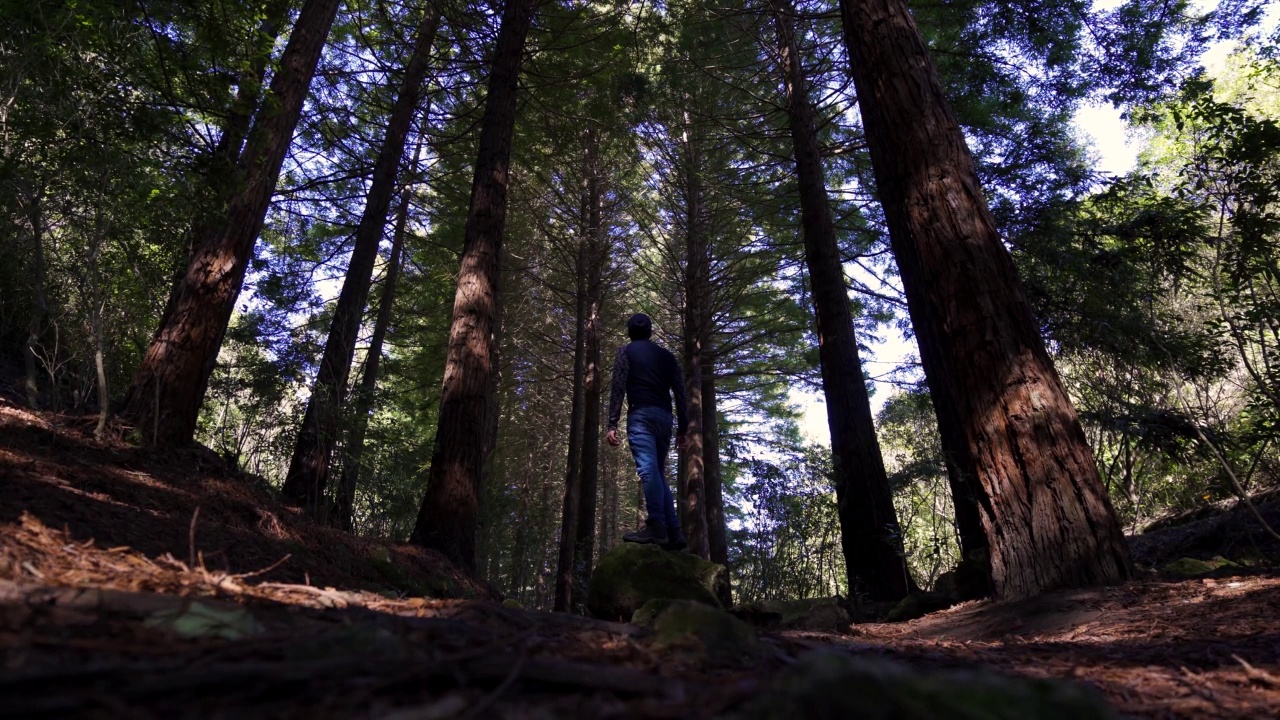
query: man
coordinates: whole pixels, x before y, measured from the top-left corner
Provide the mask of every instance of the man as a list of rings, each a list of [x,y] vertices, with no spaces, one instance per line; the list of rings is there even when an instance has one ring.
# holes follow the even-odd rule
[[[607,441],[613,447],[621,445],[617,432],[624,393],[628,404],[627,439],[642,483],[647,513],[645,528],[624,534],[623,539],[628,542],[656,544],[669,550],[684,549],[686,541],[681,531],[674,498],[664,474],[664,466],[671,439],[673,395],[677,420],[677,443],[683,447],[688,422],[683,375],[679,363],[671,352],[650,341],[652,329],[650,317],[639,312],[627,319],[627,333],[632,341],[618,350],[612,374]]]

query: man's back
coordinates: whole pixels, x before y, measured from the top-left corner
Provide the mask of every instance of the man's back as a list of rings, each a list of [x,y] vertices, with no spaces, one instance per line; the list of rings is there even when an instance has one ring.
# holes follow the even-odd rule
[[[673,397],[678,421],[679,431],[682,435],[687,423],[682,372],[678,361],[671,352],[647,339],[635,339],[619,349],[615,362],[610,396],[609,417],[609,428],[615,428],[620,418],[622,397],[625,393],[629,414],[642,407],[658,407],[671,414]]]
[[[623,347],[622,352],[627,356],[628,371],[626,394],[629,409],[647,406],[656,406],[670,411],[672,406],[670,390],[676,383],[678,368],[677,361],[672,353],[649,340],[635,340]]]

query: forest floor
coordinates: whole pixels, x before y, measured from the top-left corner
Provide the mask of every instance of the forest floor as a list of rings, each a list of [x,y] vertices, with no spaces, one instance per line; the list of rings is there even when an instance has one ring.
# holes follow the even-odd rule
[[[782,668],[808,649],[834,646],[862,656],[891,657],[925,668],[987,666],[1011,675],[1073,679],[1096,687],[1125,717],[1269,718],[1280,710],[1280,571],[1255,569],[1175,582],[1151,576],[1119,586],[1062,592],[1012,604],[970,602],[904,624],[853,624],[845,633],[764,632],[772,659],[739,668],[715,667],[687,654],[655,648],[641,627],[503,606],[491,589],[467,579],[432,552],[356,538],[316,525],[276,502],[261,481],[231,472],[208,450],[156,456],[115,441],[94,442],[90,417],[30,413],[0,396],[0,717],[377,717],[381,718],[570,717],[682,718],[715,716],[756,696]],[[1137,555],[1154,557],[1149,540]]]

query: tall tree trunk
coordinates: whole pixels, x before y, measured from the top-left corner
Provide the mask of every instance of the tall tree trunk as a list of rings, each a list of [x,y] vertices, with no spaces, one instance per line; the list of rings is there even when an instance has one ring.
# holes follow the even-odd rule
[[[356,232],[354,246],[313,388],[299,432],[290,466],[282,491],[285,501],[305,508],[314,515],[322,514],[333,446],[339,434],[343,397],[372,279],[372,275],[413,116],[418,107],[421,88],[429,66],[430,53],[440,18],[435,3],[428,3],[417,27],[414,48],[405,70],[374,168],[363,214]]]
[[[217,166],[216,170],[230,170],[234,168],[242,150],[254,116],[259,107],[262,87],[272,50],[291,3],[287,0],[276,0],[266,10],[267,14],[260,23],[254,47],[254,56],[247,67],[237,79],[237,91],[211,157]]]
[[[383,346],[390,322],[413,195],[412,178],[416,175],[423,143],[419,137],[408,173],[410,179],[402,189],[391,249],[377,315],[367,354],[360,386],[356,392],[353,423],[344,448],[343,464],[335,501],[332,521],[335,526],[347,532],[354,531],[354,500],[360,477],[366,436],[376,388]]]
[[[526,37],[539,0],[507,0],[494,52],[469,209],[447,353],[439,419],[426,490],[412,536],[413,542],[438,550],[470,571],[475,568],[475,541],[479,490],[493,442],[490,430],[496,422],[495,395],[499,264],[507,204],[509,168],[515,116],[517,88]]]
[[[581,466],[584,410],[585,338],[587,321],[586,314],[587,303],[585,270],[586,254],[585,227],[575,254],[575,328],[572,402],[569,427],[568,450],[560,531],[553,610],[559,612],[568,611],[573,595],[573,562],[576,540],[581,488]],[[585,211],[586,200],[581,203]]]
[[[801,223],[816,319],[823,390],[826,401],[838,511],[849,592],[865,593],[875,600],[898,600],[915,589],[902,554],[901,533],[875,429],[859,355],[845,277],[823,173],[812,103],[794,32],[794,10],[790,0],[772,0],[771,5],[776,21],[779,58],[787,96],[789,122],[795,157],[801,212]]]
[[[1132,574],[1128,550],[1077,417],[1044,346],[1010,256],[998,236],[962,132],[949,107],[922,39],[903,0],[841,0],[844,32],[878,188],[944,442],[965,489],[974,496],[994,595],[1002,601],[1026,597],[1049,589],[1123,580]],[[972,538],[980,529],[961,526]]]
[[[722,471],[719,450],[719,430],[716,381],[713,361],[708,357],[704,363],[702,384],[704,459],[709,555],[710,561],[728,568],[727,532],[724,508]],[[719,598],[726,608],[732,606],[732,593],[730,585],[727,581],[720,587],[724,594]]]
[[[198,244],[172,304],[143,359],[130,390],[126,411],[148,442],[158,445],[181,445],[192,441],[200,406],[252,254],[253,246],[261,228],[314,71],[338,8],[338,0],[307,0],[297,19],[266,99],[259,108],[236,172],[242,181],[227,205],[221,221],[196,240]]]
[[[204,179],[208,186],[223,203],[229,203],[234,196],[238,182],[238,165],[255,113],[259,110],[263,85],[273,48],[291,3],[287,0],[277,0],[267,10],[267,15],[259,25],[254,55],[249,65],[238,77],[236,94],[229,107],[217,141],[208,156]],[[209,208],[197,214],[187,236],[193,244],[215,232],[225,216],[225,208]],[[173,277],[167,302],[162,312],[159,327],[165,327],[183,290],[183,275]]]
[[[573,570],[578,604],[583,605],[594,552],[599,481],[600,428],[602,393],[601,357],[603,289],[603,269],[605,261],[605,235],[602,222],[603,180],[600,174],[597,141],[593,131],[588,130],[586,148],[588,189],[586,272],[586,320],[584,340],[585,365],[583,378],[584,398],[583,438],[581,461],[579,504],[575,542]]]
[[[98,419],[94,431],[94,439],[101,443],[104,439],[110,412],[110,396],[105,365],[105,341],[103,323],[103,314],[105,307],[105,299],[102,293],[100,266],[101,251],[107,231],[100,209],[96,216],[94,233],[88,260],[90,315],[91,332],[94,351],[94,363],[97,381],[98,409]]]
[[[703,190],[699,173],[699,158],[692,141],[685,141],[686,202],[687,206],[684,329],[688,423],[685,450],[685,528],[690,552],[705,559],[709,559],[709,548],[706,509],[702,391],[704,326],[708,291],[709,258],[703,213]]]
[[[28,406],[33,409],[40,408],[39,376],[37,364],[37,350],[41,342],[44,321],[48,311],[48,304],[45,285],[46,275],[44,248],[43,190],[35,190],[29,194],[27,211],[32,233],[32,283],[31,314],[28,325],[28,337],[24,346],[25,386]]]

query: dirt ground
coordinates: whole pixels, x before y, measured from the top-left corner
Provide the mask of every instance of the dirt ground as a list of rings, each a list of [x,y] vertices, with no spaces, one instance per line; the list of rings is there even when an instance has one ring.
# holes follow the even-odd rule
[[[852,625],[843,633],[786,632],[765,634],[773,659],[737,669],[715,668],[693,658],[654,649],[636,626],[502,606],[492,590],[457,573],[440,557],[422,550],[361,540],[314,524],[279,504],[254,479],[229,473],[213,453],[195,451],[159,457],[117,443],[97,444],[89,433],[92,419],[31,414],[0,398],[0,717],[376,717],[383,718],[566,717],[687,718],[715,716],[757,695],[778,671],[808,649],[833,646],[857,654],[895,657],[925,668],[987,666],[1007,674],[1073,679],[1096,687],[1124,716],[1152,718],[1280,718],[1280,574],[1262,571],[1174,582],[1150,578],[1121,586],[1062,592],[1014,604],[968,603],[906,623]]]

